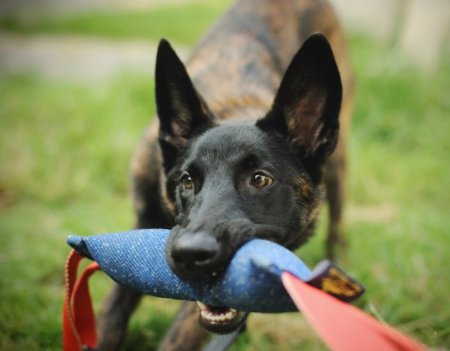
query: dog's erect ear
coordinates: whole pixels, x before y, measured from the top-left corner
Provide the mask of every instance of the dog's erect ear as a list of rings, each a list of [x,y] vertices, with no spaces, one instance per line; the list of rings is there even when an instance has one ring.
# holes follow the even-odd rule
[[[339,72],[330,46],[326,38],[321,34],[313,34],[307,39],[290,64],[283,78],[271,109],[265,117],[257,122],[257,126],[268,132],[275,131],[286,136],[291,144],[299,148],[304,159],[315,164],[323,162],[332,152],[336,145],[338,137],[339,123],[338,119],[342,96],[342,87]]]
[[[166,170],[170,169],[178,156],[180,151],[185,147],[190,138],[213,126],[213,119],[212,114],[203,100],[197,92],[187,72],[185,67],[167,40],[162,39],[159,44],[156,61],[155,80],[155,89],[157,112],[160,122],[160,131],[159,135],[161,148],[164,160],[164,166]]]

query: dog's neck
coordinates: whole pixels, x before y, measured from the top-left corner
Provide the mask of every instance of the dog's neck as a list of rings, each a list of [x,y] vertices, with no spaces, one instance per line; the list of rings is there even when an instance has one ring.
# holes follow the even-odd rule
[[[240,96],[227,97],[213,101],[208,102],[211,109],[215,115],[220,120],[231,120],[229,119],[238,120],[257,120],[265,115],[270,107],[271,100],[265,101],[258,96],[250,95],[242,95]]]

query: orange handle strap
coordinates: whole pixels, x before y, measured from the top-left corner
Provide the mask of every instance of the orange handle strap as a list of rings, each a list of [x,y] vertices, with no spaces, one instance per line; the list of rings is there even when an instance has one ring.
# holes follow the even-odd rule
[[[72,251],[69,256],[66,263],[65,278],[65,295],[63,309],[63,351],[77,351],[84,350],[88,348],[93,349],[97,346],[96,333],[95,316],[89,291],[88,280],[91,275],[101,268],[95,262],[86,267],[78,281],[77,280],[77,273],[79,264],[83,257],[74,251]]]

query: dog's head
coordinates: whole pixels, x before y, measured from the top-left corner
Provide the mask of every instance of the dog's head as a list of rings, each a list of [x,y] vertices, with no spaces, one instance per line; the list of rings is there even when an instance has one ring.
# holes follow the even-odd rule
[[[223,272],[236,249],[249,240],[256,237],[271,240],[289,248],[294,248],[306,241],[311,232],[322,193],[321,189],[322,167],[335,148],[338,138],[339,123],[338,119],[342,93],[341,81],[331,48],[324,36],[317,33],[308,39],[294,57],[282,80],[271,109],[256,122],[230,122],[219,124],[210,109],[193,85],[184,66],[168,43],[162,40],[158,51],[156,69],[156,91],[157,111],[160,121],[160,143],[167,180],[167,194],[176,205],[176,224],[171,233],[166,253],[169,264],[175,273],[184,279],[210,279]],[[243,314],[225,308],[214,308],[202,305],[201,323],[211,331],[226,332],[233,330],[243,318]]]

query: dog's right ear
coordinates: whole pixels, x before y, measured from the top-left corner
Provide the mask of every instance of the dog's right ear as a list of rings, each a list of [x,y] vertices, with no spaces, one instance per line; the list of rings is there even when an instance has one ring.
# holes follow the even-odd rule
[[[187,144],[189,139],[214,125],[213,116],[206,104],[194,87],[185,67],[167,40],[162,39],[159,44],[156,61],[155,80],[155,89],[157,113],[160,123],[159,139],[163,156],[164,168],[168,171],[172,168],[178,156]]]

